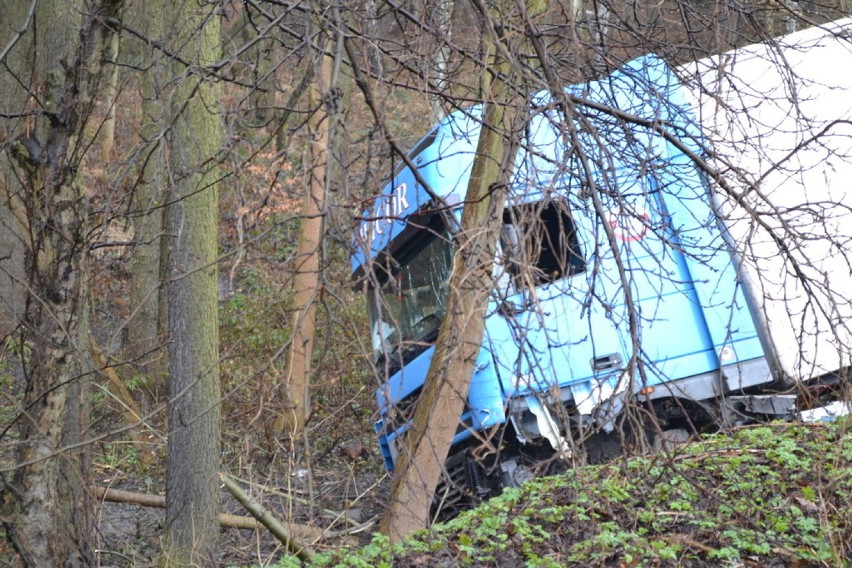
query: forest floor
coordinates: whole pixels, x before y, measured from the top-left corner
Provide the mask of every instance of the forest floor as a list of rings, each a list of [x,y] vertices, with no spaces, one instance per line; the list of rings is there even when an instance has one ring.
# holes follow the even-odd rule
[[[309,460],[310,470],[299,465],[306,462],[303,456],[288,454],[279,447],[276,455],[266,457],[259,447],[237,452],[233,446],[224,450],[223,470],[262,507],[284,523],[298,541],[311,545],[312,550],[319,551],[366,544],[375,530],[387,481],[373,440],[363,439],[364,427],[350,416],[321,422],[311,433],[319,442],[312,447],[318,453]],[[101,499],[97,509],[97,555],[100,566],[119,567],[153,567],[160,549],[158,540],[163,530],[164,510],[128,502],[112,502]],[[126,445],[103,444],[95,448],[93,479],[97,487],[142,494],[163,496],[165,484],[165,463],[161,457],[145,471],[133,458]],[[269,566],[287,554],[285,547],[262,526],[257,530],[223,527],[221,533],[222,564],[228,566]],[[250,521],[254,520],[243,506],[223,487],[223,512]],[[242,438],[247,446],[259,443],[250,433],[231,432],[225,436],[227,447]]]
[[[317,501],[317,507],[326,509],[312,514],[302,505],[293,506],[288,499],[282,497],[285,483],[277,484],[270,481],[263,489],[242,485],[276,518],[284,520],[293,519],[301,522],[286,525],[300,542],[311,543],[311,550],[326,551],[344,546],[355,547],[368,543],[375,526],[375,520],[381,509],[378,494],[379,487],[372,475],[366,473],[348,482],[333,478],[334,472],[322,472],[321,476],[327,480],[316,482],[318,492],[323,494]],[[123,567],[145,567],[154,565],[160,550],[159,539],[163,529],[164,509],[141,506],[137,504],[100,501],[97,510],[97,555],[100,566]],[[228,566],[269,566],[287,555],[287,550],[266,529],[252,530],[225,527],[220,531],[222,564]],[[137,492],[145,492],[147,488],[129,478],[121,482],[115,472],[99,467],[96,476],[102,482],[114,482],[111,487]],[[249,520],[251,515],[223,488],[223,504],[225,512]],[[355,505],[348,503],[342,498],[347,493],[360,496],[360,501]],[[363,483],[367,491],[359,491],[358,484]]]

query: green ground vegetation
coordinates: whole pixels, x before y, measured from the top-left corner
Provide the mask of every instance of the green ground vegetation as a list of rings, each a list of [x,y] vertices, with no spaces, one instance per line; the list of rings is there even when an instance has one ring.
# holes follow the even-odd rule
[[[622,567],[647,566],[848,566],[852,560],[852,512],[848,505],[852,496],[852,422],[844,420],[826,424],[774,424],[742,428],[730,433],[713,435],[669,453],[621,459],[609,464],[576,469],[562,475],[537,479],[505,493],[449,522],[418,534],[399,546],[390,546],[385,538],[377,535],[368,546],[316,556],[316,566],[612,566]],[[289,559],[278,566],[289,566]]]

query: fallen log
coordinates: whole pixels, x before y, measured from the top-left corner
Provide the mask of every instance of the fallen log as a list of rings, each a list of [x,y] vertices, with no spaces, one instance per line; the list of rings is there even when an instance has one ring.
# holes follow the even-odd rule
[[[134,504],[151,508],[165,509],[165,496],[108,488],[94,487],[94,493],[97,498],[104,501]],[[255,518],[230,514],[222,513],[218,516],[220,526],[226,528],[235,528],[245,530],[260,530],[266,527]],[[324,532],[317,528],[299,524],[287,523],[286,526],[291,534],[307,540],[313,540],[323,538]]]
[[[98,499],[111,502],[135,504],[145,507],[164,509],[166,505],[164,496],[129,491],[110,488],[96,487],[94,489],[95,495]],[[219,514],[219,523],[221,527],[228,528],[234,528],[246,530],[261,530],[264,526],[254,518],[223,513]]]

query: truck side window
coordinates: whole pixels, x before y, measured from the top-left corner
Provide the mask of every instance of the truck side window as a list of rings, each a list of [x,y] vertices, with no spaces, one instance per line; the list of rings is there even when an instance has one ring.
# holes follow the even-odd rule
[[[569,212],[565,201],[560,199],[550,199],[542,201],[511,206],[504,211],[501,241],[506,269],[513,277],[516,288],[542,284],[554,281],[585,271],[585,263],[580,247],[575,226]]]

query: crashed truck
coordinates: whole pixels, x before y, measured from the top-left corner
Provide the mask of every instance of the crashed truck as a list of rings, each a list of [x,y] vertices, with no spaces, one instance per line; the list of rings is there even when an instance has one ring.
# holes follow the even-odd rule
[[[516,155],[497,250],[483,342],[471,377],[468,398],[435,499],[435,513],[443,519],[504,487],[520,483],[557,457],[581,456],[593,463],[621,452],[626,430],[657,443],[685,439],[690,433],[767,419],[828,419],[847,410],[839,393],[852,356],[852,73],[841,71],[852,68],[852,20],[844,20],[673,68],[656,55],[641,56],[600,79],[566,88],[570,110],[546,93],[530,97],[530,116]],[[412,149],[360,222],[351,263],[356,285],[366,292],[375,365],[384,381],[376,393],[380,415],[376,429],[386,468],[393,470],[428,370],[447,301],[454,246],[480,129],[481,106],[450,114]],[[627,424],[628,409],[641,409],[639,426]]]

